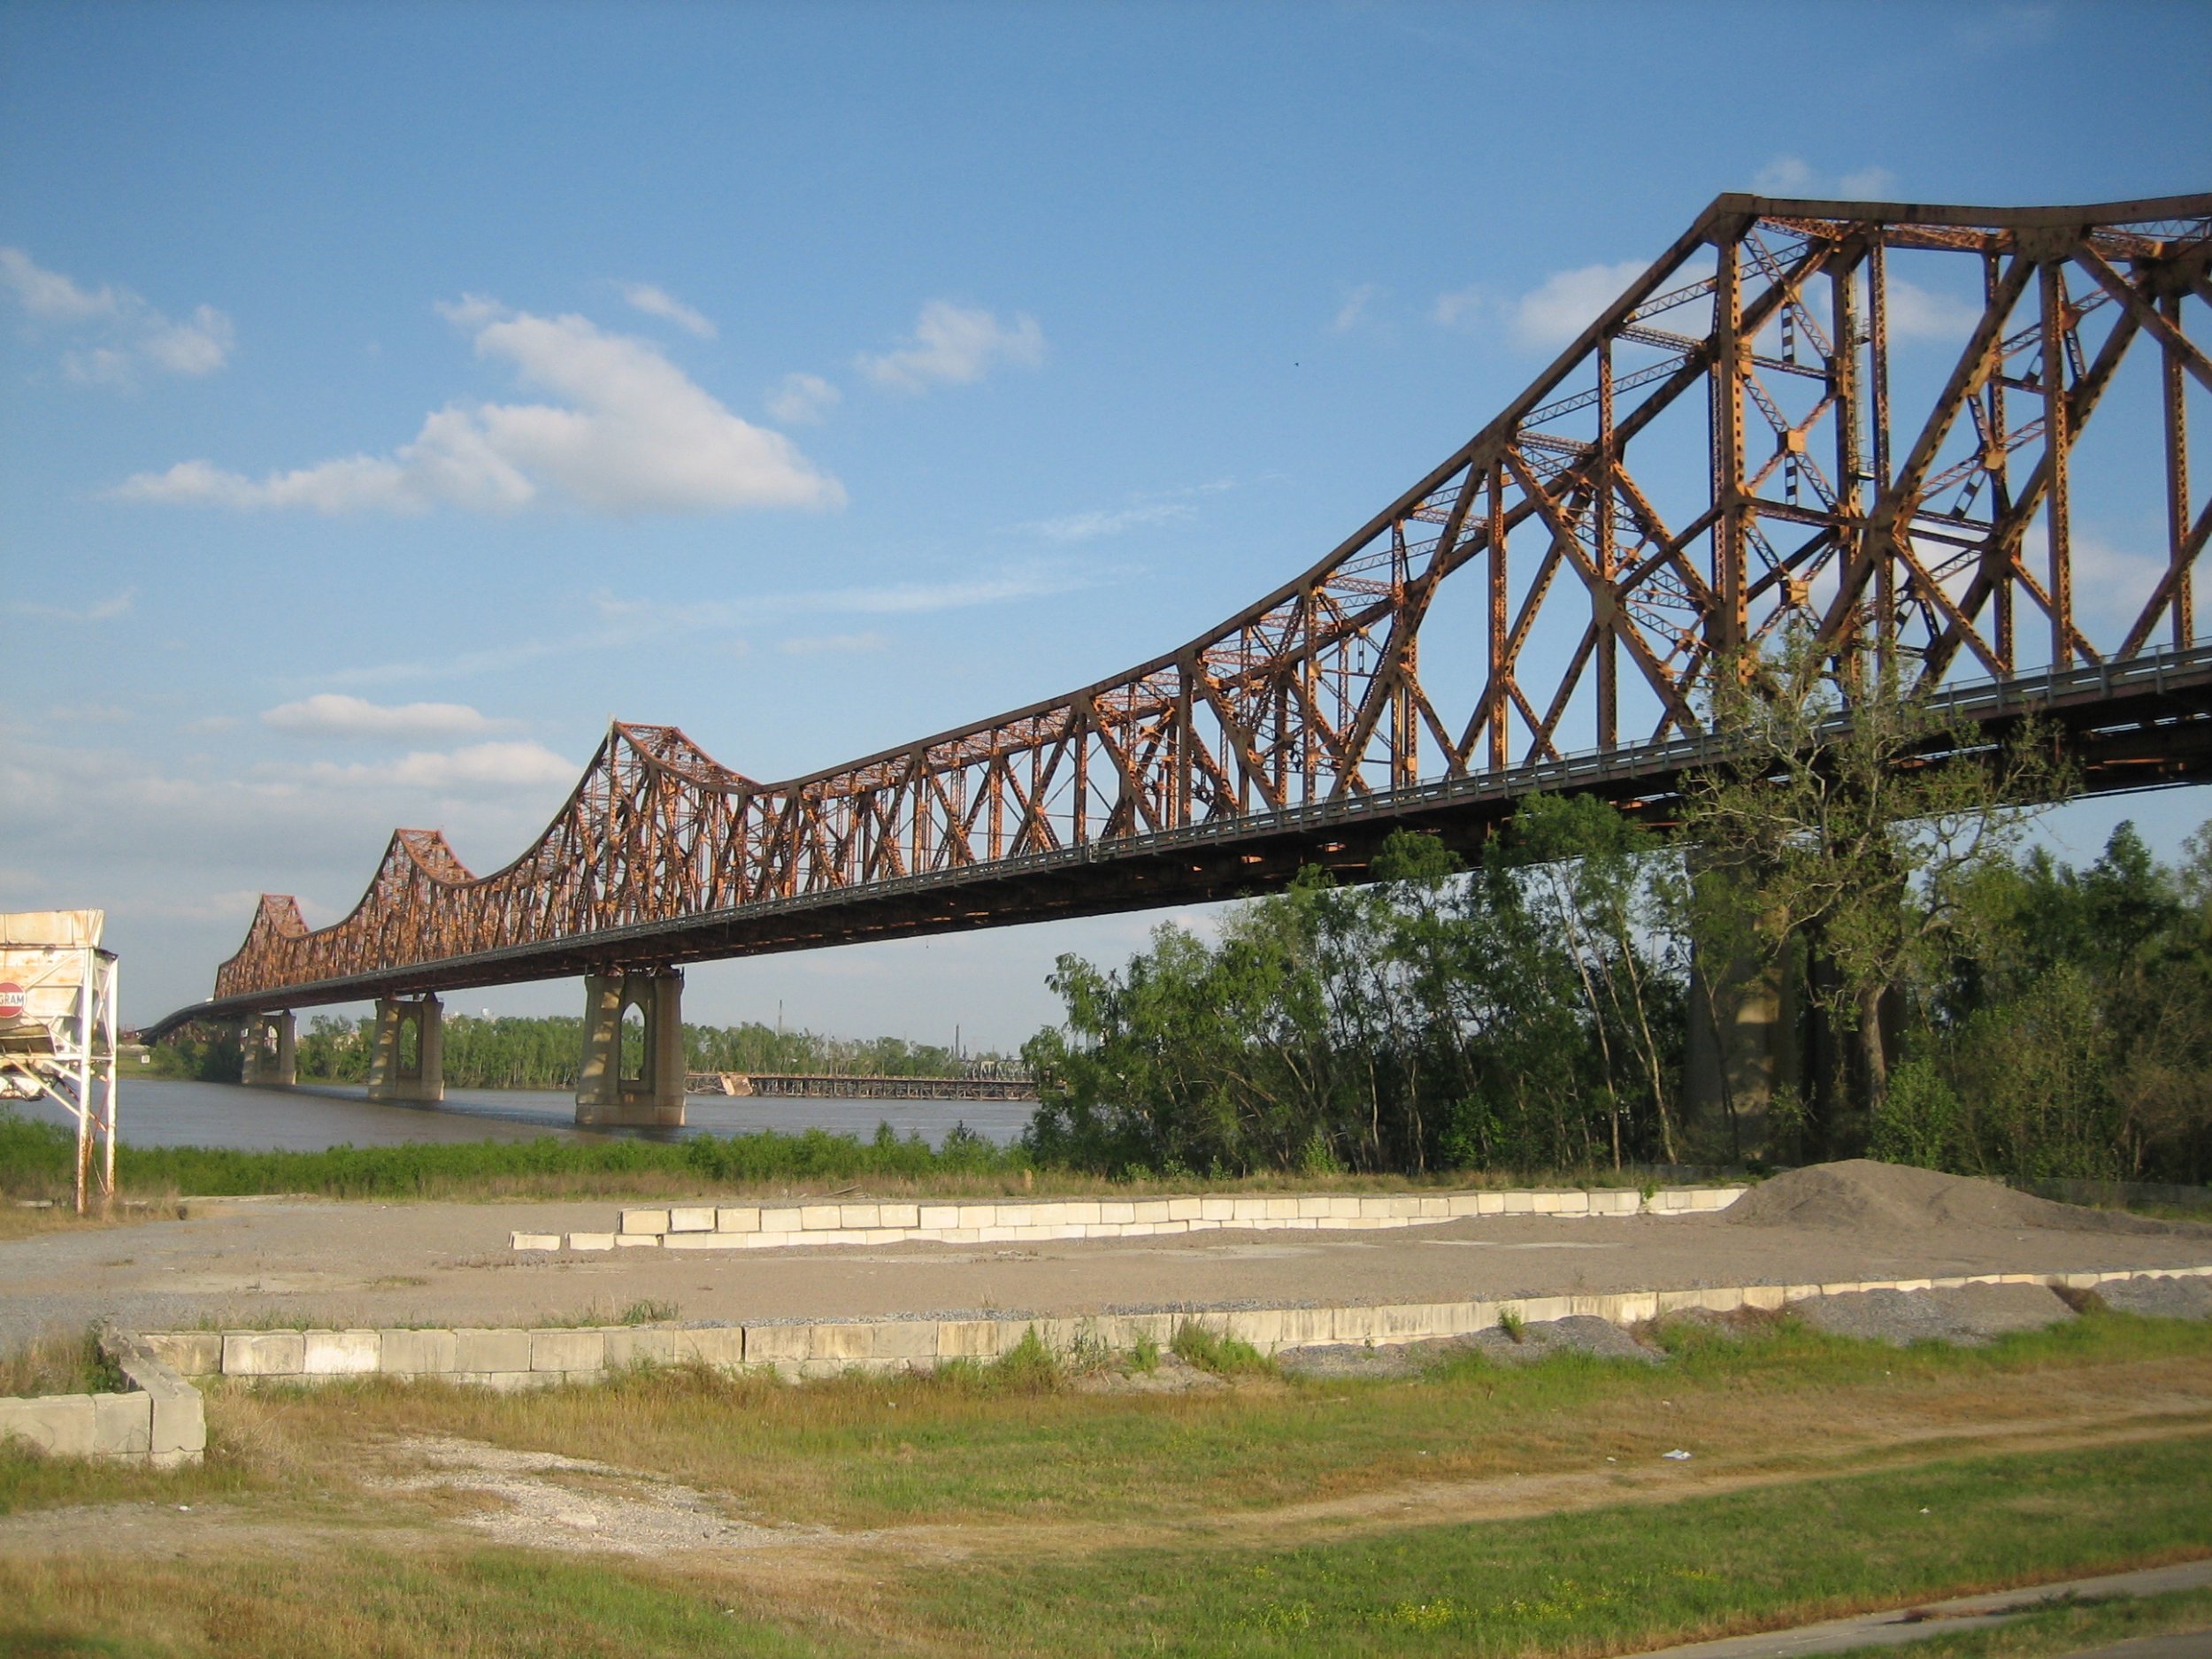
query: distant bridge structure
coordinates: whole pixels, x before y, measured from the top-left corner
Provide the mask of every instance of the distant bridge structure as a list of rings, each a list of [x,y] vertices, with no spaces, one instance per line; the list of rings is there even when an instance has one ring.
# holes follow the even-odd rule
[[[2212,194],[2089,206],[1997,209],[1721,196],[1496,418],[1315,565],[1219,626],[1121,676],[806,777],[764,784],[718,764],[674,726],[616,723],[542,838],[503,870],[474,877],[435,830],[397,830],[360,904],[333,926],[311,931],[292,898],[267,895],[208,1001],[167,1016],[150,1037],[191,1021],[247,1021],[269,1080],[286,1080],[291,1008],[375,997],[387,1094],[425,1091],[440,990],[585,974],[589,1013],[580,1121],[681,1122],[680,968],[688,962],[1207,900],[1280,887],[1305,862],[1358,877],[1391,830],[1417,826],[1471,846],[1535,790],[1591,793],[1663,818],[1683,773],[1719,751],[1699,711],[1717,664],[1801,623],[1838,663],[1886,663],[1985,726],[2042,713],[2070,741],[2085,788],[2115,791],[2212,777],[2212,649],[2196,634],[2193,579],[2212,532],[2212,496],[2190,475],[2189,417],[2212,393],[2202,311],[2212,301]],[[619,1021],[634,1007],[648,1027],[642,1067],[620,1062]]]

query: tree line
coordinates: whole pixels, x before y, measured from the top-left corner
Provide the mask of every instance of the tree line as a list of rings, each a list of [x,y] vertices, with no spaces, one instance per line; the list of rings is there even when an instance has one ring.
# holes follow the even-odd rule
[[[958,1077],[979,1057],[956,1056],[949,1047],[890,1037],[849,1039],[747,1022],[728,1026],[684,1025],[686,1066],[688,1071],[910,1077]],[[582,1059],[583,1022],[579,1017],[480,1018],[448,1012],[442,1020],[443,1077],[449,1087],[567,1089],[575,1087]],[[297,1075],[303,1081],[363,1083],[367,1079],[373,1043],[373,1018],[349,1019],[325,1014],[312,1017],[296,1039]],[[236,1035],[224,1033],[176,1041],[154,1049],[152,1062],[160,1074],[236,1083],[242,1071]],[[634,1023],[626,1033],[626,1059],[635,1064],[642,1030]]]
[[[1024,1049],[1043,1096],[1029,1139],[1039,1159],[1116,1172],[1247,1174],[1268,1170],[1590,1169],[1688,1162],[1770,1164],[1862,1154],[2023,1181],[2052,1177],[2200,1181],[2212,1175],[2212,826],[2166,865],[2124,824],[2095,862],[2078,870],[2024,842],[2032,817],[2073,786],[2059,746],[2031,723],[1995,741],[1880,676],[1838,687],[1798,641],[1724,680],[1715,725],[1735,734],[1723,756],[1686,782],[1663,833],[1593,797],[1532,797],[1466,862],[1425,834],[1394,834],[1356,889],[1309,869],[1283,894],[1241,903],[1210,938],[1170,924],[1118,970],[1064,956],[1050,979],[1065,1015]],[[1756,1096],[1732,1088],[1726,1049],[1740,1009],[1763,996],[1773,1011],[1772,1053]],[[1691,1075],[1701,1035],[1713,1052],[1701,1098]]]

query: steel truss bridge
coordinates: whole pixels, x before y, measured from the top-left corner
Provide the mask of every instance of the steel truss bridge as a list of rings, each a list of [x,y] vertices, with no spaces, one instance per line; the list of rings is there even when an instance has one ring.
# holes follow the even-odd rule
[[[2070,739],[2087,788],[2107,791],[2212,778],[2212,649],[2196,639],[2193,579],[2212,531],[2212,502],[2189,475],[2188,417],[2212,392],[2203,311],[2212,302],[2212,194],[2082,207],[1995,209],[1767,199],[1724,195],[1488,425],[1311,567],[1215,628],[1121,676],[802,779],[763,784],[718,764],[674,726],[616,724],[543,837],[503,870],[474,877],[436,831],[397,830],[360,904],[334,926],[311,931],[291,897],[265,896],[213,995],[150,1030],[290,1008],[1164,905],[1278,887],[1304,862],[1358,874],[1388,832],[1410,825],[1472,845],[1534,790],[1593,792],[1662,818],[1684,771],[1719,752],[1699,712],[1716,665],[1799,623],[1839,663],[1885,662],[1985,726],[2041,710]]]

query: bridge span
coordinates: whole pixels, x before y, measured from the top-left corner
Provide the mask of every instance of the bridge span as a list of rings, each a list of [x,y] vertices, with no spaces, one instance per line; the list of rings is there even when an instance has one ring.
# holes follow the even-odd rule
[[[693,961],[1156,906],[1273,889],[1309,862],[1357,878],[1391,830],[1417,826],[1471,847],[1534,790],[1592,793],[1663,820],[1684,773],[1722,752],[1699,712],[1717,665],[1798,624],[1836,660],[1892,664],[1986,730],[2039,711],[2067,736],[2092,792],[2212,777],[2212,649],[2196,636],[2193,580],[2212,532],[2212,500],[2189,472],[2188,411],[2212,392],[2212,361],[2189,332],[2212,302],[2212,194],[2089,206],[1994,209],[1721,196],[1555,360],[1474,436],[1305,572],[1195,640],[1111,680],[800,779],[764,784],[716,763],[674,726],[616,724],[543,837],[505,868],[474,877],[435,830],[397,830],[362,902],[339,923],[311,931],[292,898],[267,895],[209,1000],[166,1016],[150,1037],[193,1021],[249,1021],[264,1077],[284,1079],[292,1008],[378,998],[384,1091],[433,1088],[438,991],[584,974],[590,1033],[580,1121],[680,1122],[680,967]],[[2157,525],[2139,592],[2076,557],[2077,526]],[[620,1018],[634,1006],[647,1024],[644,1071],[620,1063]],[[1952,336],[1929,342],[1930,295],[1947,296]]]

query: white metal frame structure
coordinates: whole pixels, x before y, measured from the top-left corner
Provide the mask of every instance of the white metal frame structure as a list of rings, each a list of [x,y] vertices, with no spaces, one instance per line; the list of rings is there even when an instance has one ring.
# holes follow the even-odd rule
[[[75,1202],[78,1214],[86,1213],[96,1190],[104,1205],[115,1194],[118,1015],[118,957],[99,945],[104,913],[88,910],[0,914],[0,983],[20,988],[22,1010],[12,1018],[0,1014],[0,1097],[34,1099],[49,1094],[70,1112],[76,1124]]]

